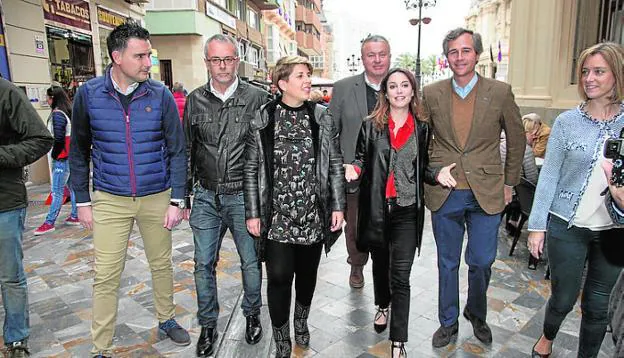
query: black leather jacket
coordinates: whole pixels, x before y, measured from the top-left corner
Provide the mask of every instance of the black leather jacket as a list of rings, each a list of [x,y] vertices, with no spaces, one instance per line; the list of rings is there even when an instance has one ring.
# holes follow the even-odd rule
[[[358,237],[356,243],[359,250],[367,251],[369,247],[384,247],[388,241],[386,234],[386,188],[391,152],[391,148],[388,125],[384,126],[383,130],[378,130],[370,119],[366,119],[362,124],[356,147],[354,164],[362,169],[360,187],[358,223]],[[414,160],[414,182],[416,186],[417,234],[417,246],[420,252],[424,220],[424,182],[433,185],[437,184],[435,178],[439,170],[428,165],[429,128],[425,122],[416,121],[415,128],[417,132],[418,154]]]
[[[243,191],[243,176],[245,141],[252,120],[262,105],[268,101],[268,92],[239,80],[239,84],[233,95],[223,102],[211,92],[209,83],[196,89],[190,93],[187,99],[183,118],[186,141],[187,156],[189,160],[187,190],[187,197],[192,191],[193,185],[198,182],[205,188],[220,193],[234,194]]]
[[[264,246],[272,216],[273,165],[275,110],[279,99],[270,102],[262,107],[260,111],[252,123],[252,130],[247,140],[246,151],[246,160],[244,178],[244,193],[246,213],[246,218],[261,218],[261,236],[256,245],[259,259],[264,261]],[[323,240],[326,253],[340,235],[342,231],[330,232],[332,211],[344,211],[345,207],[344,169],[339,147],[339,138],[329,111],[324,107],[310,102],[306,102],[310,116],[316,120],[312,122],[312,137],[316,154],[316,176],[319,183],[317,196],[321,219],[325,230]]]

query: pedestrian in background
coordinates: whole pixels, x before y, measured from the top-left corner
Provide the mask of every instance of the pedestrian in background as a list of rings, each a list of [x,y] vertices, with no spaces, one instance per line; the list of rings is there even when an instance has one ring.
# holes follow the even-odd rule
[[[421,246],[424,220],[424,181],[435,186],[437,173],[448,176],[450,168],[443,171],[428,168],[429,129],[422,116],[416,80],[411,72],[400,68],[391,69],[381,82],[378,102],[371,115],[362,123],[353,163],[345,166],[345,177],[348,183],[361,178],[358,230],[360,234],[358,238],[370,251],[373,264],[373,279],[377,316],[384,315],[384,324],[374,323],[377,334],[383,332],[387,326],[388,311],[391,303],[392,309],[390,323],[391,357],[406,357],[405,343],[408,339],[408,322],[410,306],[410,274],[416,251]]]
[[[525,130],[527,142],[531,147],[535,157],[544,158],[546,150],[548,139],[551,132],[551,128],[542,122],[540,116],[535,113],[530,113],[523,116],[522,119]]]
[[[361,57],[364,68],[363,73],[340,80],[335,83],[329,108],[333,116],[335,127],[340,133],[340,147],[343,158],[345,164],[351,164],[353,160],[358,136],[363,120],[371,114],[377,102],[381,81],[388,72],[391,61],[390,45],[385,37],[378,35],[370,35],[361,42]],[[362,288],[364,284],[363,268],[368,260],[368,248],[356,245],[358,234],[357,230],[359,197],[358,190],[359,183],[355,181],[346,185],[345,238],[348,255],[347,261],[351,267],[349,278],[349,283],[352,288]],[[385,324],[384,317],[380,315],[378,324]]]
[[[183,120],[183,118],[186,101],[186,95],[183,83],[177,82],[173,85],[172,91],[175,102],[178,109],[179,114],[181,123]]]
[[[606,161],[603,154],[605,139],[618,137],[624,125],[624,50],[619,43],[599,43],[583,51],[579,57],[577,69],[578,92],[583,101],[578,107],[562,113],[555,120],[549,139],[545,159],[537,186],[528,226],[528,249],[536,259],[542,254],[544,243],[548,245],[549,261],[551,276],[551,295],[546,308],[542,335],[533,348],[533,357],[547,357],[551,354],[553,342],[565,317],[573,309],[582,288],[581,302],[582,316],[578,349],[578,357],[597,357],[605,334],[608,321],[607,313],[609,296],[622,268],[608,262],[601,247],[601,241],[615,225],[602,194],[609,182],[600,165]],[[582,285],[585,267],[587,271]]]
[[[244,184],[247,228],[252,235],[258,238],[258,244],[263,247],[261,259],[265,260],[268,279],[267,295],[276,349],[276,357],[291,357],[290,327],[289,323],[293,277],[295,282],[294,330],[296,343],[306,349],[309,345],[310,336],[307,321],[316,285],[318,267],[323,246],[327,253],[340,234],[343,221],[344,200],[344,177],[343,162],[339,151],[338,134],[333,125],[332,117],[326,108],[310,101],[312,64],[305,58],[296,56],[287,56],[278,60],[273,75],[273,81],[283,95],[263,106],[252,124],[253,131],[247,140]]]
[[[512,201],[512,186],[519,184],[522,161],[526,143],[519,110],[510,86],[505,83],[478,75],[474,69],[483,48],[480,34],[458,27],[447,34],[442,43],[443,51],[449,62],[453,77],[424,87],[423,98],[425,113],[432,130],[430,165],[435,167],[453,165],[450,178],[443,178],[438,186],[425,185],[425,201],[432,214],[432,226],[437,248],[439,276],[438,316],[441,326],[433,335],[432,344],[435,348],[447,346],[458,331],[459,303],[459,271],[464,235],[467,230],[468,239],[465,257],[468,268],[468,283],[467,302],[462,314],[472,324],[474,335],[482,342],[489,345],[492,341],[492,333],[486,321],[487,311],[487,293],[494,261],[497,253],[498,232],[503,208]],[[501,164],[500,137],[503,129],[506,133],[506,162]]]
[[[79,219],[86,228],[92,229],[95,259],[93,290],[93,308],[91,329],[94,357],[112,357],[113,338],[117,315],[120,279],[125,263],[128,242],[135,220],[139,227],[151,273],[155,307],[160,337],[169,337],[176,345],[187,345],[191,343],[187,331],[176,322],[173,295],[172,243],[171,230],[182,221],[182,205],[185,193],[186,171],[185,141],[175,102],[170,91],[159,82],[149,79],[151,46],[149,32],[134,22],[127,22],[116,27],[107,38],[108,53],[113,62],[106,69],[104,75],[91,80],[79,87],[74,103],[70,152],[71,186],[75,192]],[[93,197],[91,198],[89,184],[91,159],[93,163]]]
[[[52,137],[24,93],[10,82],[0,78],[0,285],[4,310],[3,341],[8,350],[8,357],[28,357],[29,353],[27,341],[30,334],[28,294],[27,282],[23,264],[22,236],[28,201],[23,172],[24,167],[33,163],[48,152],[54,141]]]
[[[268,93],[239,79],[237,75],[239,63],[238,42],[229,36],[218,34],[207,39],[204,49],[205,63],[210,75],[208,83],[192,91],[188,97],[184,122],[187,144],[187,155],[190,161],[188,176],[187,193],[194,192],[193,207],[186,214],[193,232],[195,251],[195,281],[197,293],[198,309],[197,315],[201,330],[196,350],[197,356],[204,357],[212,355],[217,344],[217,323],[219,312],[216,269],[221,245],[226,229],[230,230],[240,258],[244,296],[241,303],[242,312],[246,319],[245,339],[248,344],[256,344],[262,339],[262,328],[260,320],[261,296],[261,269],[253,239],[247,231],[245,223],[245,206],[243,196],[243,182],[245,139],[249,135],[251,122],[262,104],[268,102]]]
[[[34,235],[42,235],[50,232],[55,231],[55,223],[65,199],[65,187],[68,181],[70,175],[70,171],[68,159],[71,134],[71,110],[72,104],[67,94],[63,88],[59,86],[53,86],[47,89],[47,100],[52,110],[48,120],[48,130],[53,134],[54,140],[54,144],[51,152],[52,164],[51,191],[52,195],[52,199],[49,210],[44,223],[34,231]],[[81,225],[77,215],[77,210],[74,192],[70,189],[71,213],[65,220],[66,225]]]

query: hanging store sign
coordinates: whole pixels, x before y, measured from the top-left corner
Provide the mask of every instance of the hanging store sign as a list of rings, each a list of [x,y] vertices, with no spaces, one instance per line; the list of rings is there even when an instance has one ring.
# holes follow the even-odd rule
[[[91,31],[90,15],[88,2],[81,0],[43,0],[42,2],[44,13],[44,18],[48,20],[79,28],[84,30]]]
[[[109,10],[98,5],[97,9],[98,21],[99,25],[112,29],[126,22],[129,18],[121,14],[116,13]]]

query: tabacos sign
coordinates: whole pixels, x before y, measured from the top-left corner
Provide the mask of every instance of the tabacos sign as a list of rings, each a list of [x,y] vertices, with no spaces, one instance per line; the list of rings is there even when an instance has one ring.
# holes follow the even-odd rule
[[[42,4],[44,12],[44,19],[90,31],[91,31],[89,5],[86,1],[80,0],[42,0]]]

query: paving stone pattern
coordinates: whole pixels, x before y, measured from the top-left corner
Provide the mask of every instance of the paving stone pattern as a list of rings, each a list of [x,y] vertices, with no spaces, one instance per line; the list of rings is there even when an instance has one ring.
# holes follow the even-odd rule
[[[494,341],[490,347],[482,344],[474,337],[470,323],[460,316],[458,338],[445,348],[436,349],[431,346],[431,336],[439,325],[437,318],[437,273],[436,252],[429,217],[426,217],[423,250],[414,263],[411,276],[411,305],[407,349],[409,357],[526,357],[540,333],[545,304],[550,292],[549,282],[544,279],[545,264],[541,262],[536,272],[527,269],[526,233],[524,233],[513,257],[508,256],[511,239],[501,230],[499,236],[499,253],[495,263],[489,293],[489,312],[487,320],[493,332]],[[28,277],[31,327],[30,345],[33,357],[88,357],[91,346],[90,335],[91,303],[94,261],[92,240],[89,232],[79,227],[63,225],[63,221],[70,211],[66,204],[59,217],[56,231],[47,235],[33,237],[33,232],[44,220],[48,207],[42,204],[48,190],[47,186],[29,187],[30,201],[24,239],[24,262]],[[195,345],[200,329],[195,315],[197,307],[193,273],[193,233],[186,222],[173,231],[173,255],[175,284],[176,320],[190,332],[193,342],[189,347],[177,347],[169,340],[159,339],[152,297],[150,275],[141,238],[135,227],[128,246],[127,257],[119,294],[119,310],[114,342],[116,357],[194,357]],[[303,350],[295,346],[293,355],[297,357],[390,357],[390,344],[387,331],[378,335],[372,328],[375,310],[370,262],[365,269],[366,286],[361,290],[349,289],[344,238],[340,238],[328,255],[322,257],[314,299],[309,319],[311,334],[310,349]],[[216,357],[268,357],[274,354],[266,297],[266,275],[264,273],[262,319],[264,336],[258,345],[250,346],[244,342],[245,320],[239,308],[242,290],[240,264],[233,241],[229,235],[223,241],[218,268],[218,294],[221,312],[218,322],[219,342]],[[580,323],[580,308],[578,304],[565,321],[555,343],[552,358],[575,357]],[[460,271],[460,302],[465,305],[467,287],[467,268],[463,262]],[[599,357],[611,357],[614,348],[608,333]]]

